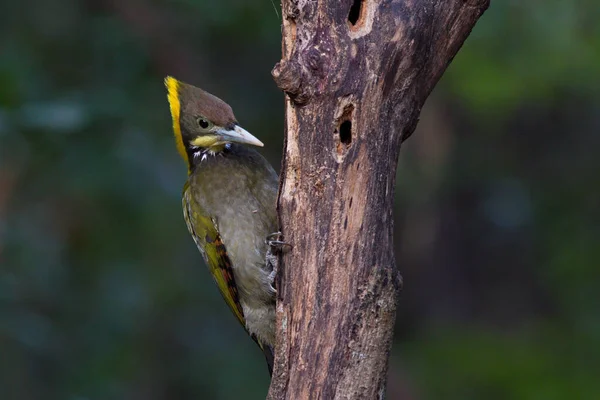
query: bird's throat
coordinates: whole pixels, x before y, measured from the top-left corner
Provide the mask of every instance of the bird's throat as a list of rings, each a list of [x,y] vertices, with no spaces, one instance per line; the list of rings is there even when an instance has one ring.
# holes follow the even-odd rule
[[[189,160],[190,164],[189,169],[190,173],[192,173],[194,169],[200,165],[204,162],[210,157],[215,157],[223,155],[226,151],[229,144],[223,143],[221,144],[215,145],[208,147],[193,147],[189,149]]]

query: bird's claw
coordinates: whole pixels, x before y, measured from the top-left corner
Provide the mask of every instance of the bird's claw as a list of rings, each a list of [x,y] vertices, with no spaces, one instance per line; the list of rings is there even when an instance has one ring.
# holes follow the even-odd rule
[[[267,242],[276,238],[280,238],[282,235],[282,234],[279,230],[278,232],[274,232],[266,236],[266,238]]]
[[[284,249],[290,250],[293,247],[289,244],[281,240],[282,236],[282,232],[275,232],[270,234],[266,238],[266,243],[268,247],[266,254],[266,264],[272,268],[272,269],[268,277],[272,291],[275,293],[277,292],[274,286],[275,279],[277,275],[278,271],[278,267],[279,261],[278,254],[284,251]]]
[[[266,243],[272,248],[278,250],[282,250],[285,248],[289,250],[290,250],[294,247],[292,245],[288,243],[281,240],[279,240],[283,237],[281,232],[275,232],[268,235],[267,235],[266,239]]]
[[[277,269],[276,265],[272,265],[273,269],[271,272],[268,276],[269,284],[271,290],[275,295],[277,292],[277,291],[274,284],[275,282],[275,278],[277,273]]]

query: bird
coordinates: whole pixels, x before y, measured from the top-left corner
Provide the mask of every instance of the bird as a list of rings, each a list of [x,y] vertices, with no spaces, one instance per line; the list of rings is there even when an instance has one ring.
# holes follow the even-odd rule
[[[270,375],[273,367],[275,339],[275,312],[276,292],[273,285],[275,272],[272,264],[268,262],[269,238],[278,232],[276,205],[278,186],[278,175],[268,161],[252,147],[264,147],[262,142],[240,126],[230,106],[219,98],[197,87],[167,76],[164,81],[166,88],[176,146],[179,154],[186,164],[188,175],[183,188],[182,199],[183,214],[187,227],[221,294],[233,314],[264,353]]]

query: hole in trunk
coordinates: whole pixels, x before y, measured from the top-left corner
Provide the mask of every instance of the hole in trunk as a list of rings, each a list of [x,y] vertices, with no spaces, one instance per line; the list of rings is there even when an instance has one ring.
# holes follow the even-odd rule
[[[347,146],[351,144],[352,138],[352,122],[349,120],[345,120],[340,126],[339,131],[340,141]]]
[[[356,24],[360,17],[364,0],[353,0],[349,13],[348,18],[349,22],[354,26]]]
[[[336,126],[334,130],[336,145],[336,149],[338,157],[343,157],[348,150],[352,146],[353,134],[354,136],[353,127],[355,105],[349,102],[341,106],[341,110],[339,110],[336,119]]]

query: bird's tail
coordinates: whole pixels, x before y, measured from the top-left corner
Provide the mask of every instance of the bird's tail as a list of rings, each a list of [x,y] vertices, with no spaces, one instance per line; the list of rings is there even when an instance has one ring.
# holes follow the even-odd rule
[[[268,368],[268,369],[270,376],[272,376],[274,360],[274,351],[272,347],[268,345],[263,345],[262,348],[263,353],[264,353]]]
[[[270,377],[271,376],[272,376],[274,360],[274,351],[273,347],[267,344],[263,344],[253,333],[251,336],[253,340],[257,343],[260,348],[265,356]]]

